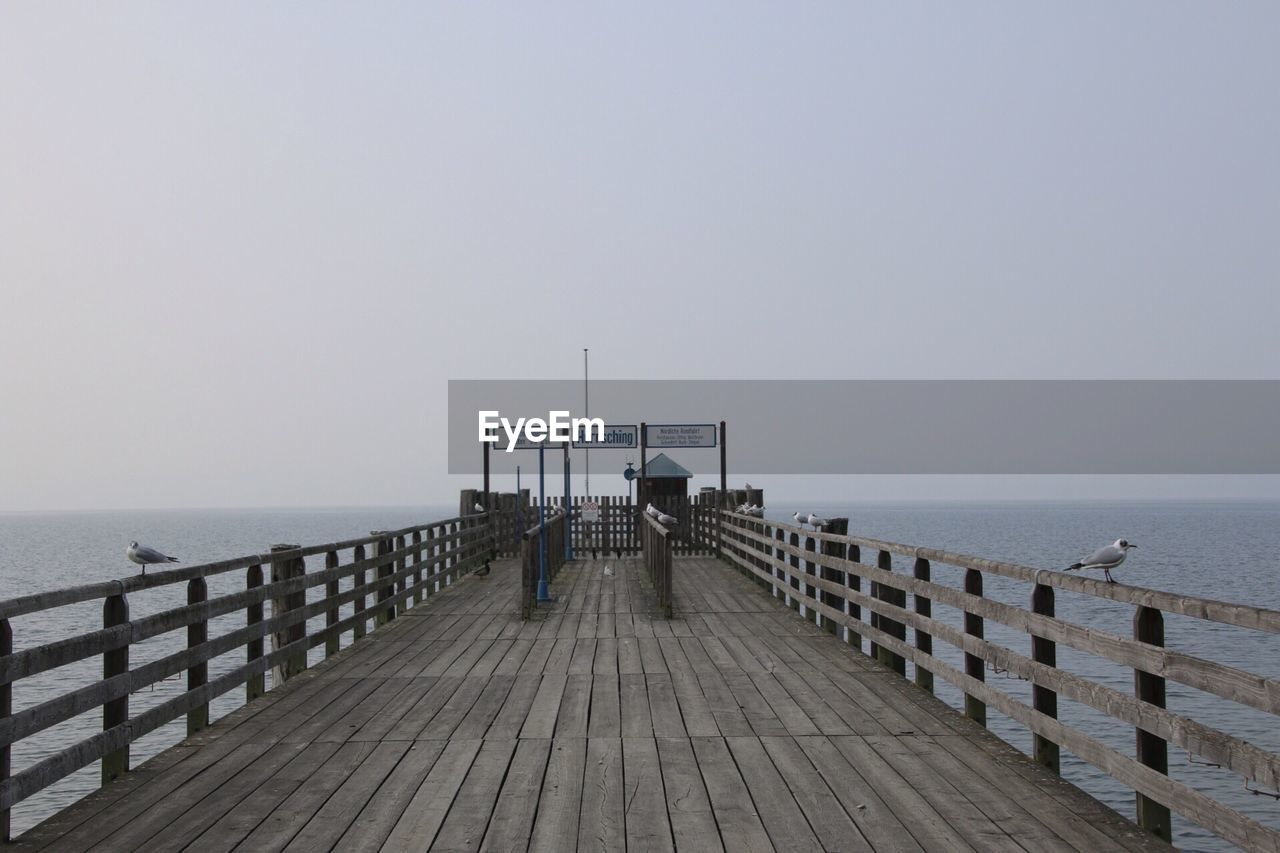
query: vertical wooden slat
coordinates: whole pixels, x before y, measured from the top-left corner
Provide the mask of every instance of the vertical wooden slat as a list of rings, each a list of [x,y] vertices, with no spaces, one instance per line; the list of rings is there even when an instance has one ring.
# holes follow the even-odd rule
[[[931,671],[917,664],[915,671],[915,681],[918,686],[932,693],[934,689],[934,677]],[[931,567],[929,561],[918,557],[914,562],[913,574],[916,579],[927,581],[931,580]],[[932,635],[918,629],[915,632],[915,646],[924,654],[932,655]],[[931,599],[918,595],[914,595],[914,609],[916,613],[926,618],[931,617]]]
[[[205,702],[189,711],[187,715],[187,734],[191,735],[207,727],[209,723],[209,704]],[[208,680],[208,664],[206,660],[187,669],[187,690],[191,691],[204,686]],[[187,647],[191,649],[206,642],[208,638],[208,620],[200,620],[189,625],[187,629]],[[207,583],[203,577],[191,579],[188,583],[187,600],[189,605],[199,604],[207,601]]]
[[[246,703],[251,701],[265,694],[265,672],[252,675],[246,680]],[[255,661],[262,658],[264,654],[265,640],[264,636],[259,636],[246,643],[247,661],[250,665]],[[264,582],[263,571],[261,565],[256,564],[248,567],[246,574],[246,589],[251,590],[262,587]],[[264,619],[264,603],[259,600],[248,605],[246,609],[246,625],[251,626],[262,623]]]
[[[412,576],[413,580],[413,590],[412,599],[415,607],[422,602],[422,586],[423,574],[421,569],[423,550],[423,539],[421,531],[414,531],[411,539],[414,550],[413,558],[414,572]],[[504,541],[500,537],[499,542]]]
[[[808,583],[808,579],[821,571],[820,565],[815,561],[818,546],[816,540],[811,536],[806,536],[804,540],[804,550],[807,555],[803,562],[803,570],[806,581],[803,585],[803,593],[806,597],[816,600],[816,587]],[[808,622],[816,622],[816,614],[807,608],[802,608]]]
[[[306,653],[304,649],[292,654],[272,667],[272,685],[273,689],[306,669]],[[305,561],[300,557],[274,559],[271,564],[271,579],[273,584],[302,576],[305,572]],[[272,597],[272,619],[276,619],[306,606],[305,589]],[[273,632],[273,650],[277,650],[304,638],[307,634],[305,621],[299,621]],[[295,550],[300,546],[293,544],[277,544],[270,547],[272,554]]]
[[[379,537],[374,545],[375,553],[378,560],[375,566],[375,579],[382,582],[394,574],[394,563],[388,555],[392,552],[391,539],[384,531],[370,531],[370,535]],[[383,626],[395,618],[394,608],[389,602],[395,595],[394,585],[389,582],[378,588],[374,599],[378,607],[374,615],[375,628]]]
[[[861,653],[863,645],[863,634],[855,629],[849,629],[846,636],[846,641]],[[851,572],[846,575],[846,584],[849,589],[861,593],[861,577]],[[861,553],[859,545],[849,544],[847,551],[847,559],[852,562],[861,562]],[[861,604],[849,603],[848,612],[852,620],[860,621],[862,614]]]
[[[823,555],[844,559],[847,550],[846,544],[838,541],[824,541],[821,546]],[[820,596],[824,604],[841,612],[845,612],[846,599],[837,593],[824,591]],[[842,536],[847,535],[848,525],[848,518],[832,518],[825,530],[829,533]],[[825,566],[821,569],[823,579],[843,586],[845,582],[845,572]],[[833,634],[839,635],[843,626],[838,622],[828,617],[820,617],[820,623],[824,629]]]
[[[1172,841],[1170,808],[1138,792],[1136,806],[1137,824],[1166,841]],[[1136,732],[1136,758],[1142,764],[1164,775],[1168,775],[1168,744],[1164,739],[1137,727]],[[1134,638],[1140,642],[1163,648],[1165,642],[1163,615],[1158,609],[1139,605],[1134,616]],[[1164,677],[1135,669],[1135,692],[1138,699],[1161,708],[1166,707],[1166,683]]]
[[[886,633],[900,640],[906,640],[906,626],[903,622],[882,616],[877,619],[873,615],[873,621]],[[880,593],[876,597],[885,602],[900,608],[905,608],[905,591],[881,584],[874,584]],[[905,658],[882,647],[877,647],[877,659],[901,675],[905,675]],[[891,552],[880,550],[878,554],[877,565],[881,571],[893,572]]]
[[[326,628],[331,631],[326,635],[325,648],[325,654],[326,658],[338,653],[340,649],[340,635],[333,629],[340,620],[340,611],[337,600],[340,590],[338,578],[326,582],[325,594],[327,603],[326,612]],[[334,569],[339,565],[339,558],[336,551],[327,551],[325,557],[325,570]]]
[[[0,686],[0,722],[7,722],[12,713],[12,682],[7,682]],[[0,619],[0,656],[10,655],[13,651],[13,634],[9,619]],[[0,783],[9,780],[11,773],[11,747],[7,744],[0,748]],[[10,809],[4,808],[0,813],[0,840],[7,843],[11,837]]]
[[[966,716],[985,727],[986,723],[986,707],[985,703],[966,693],[964,699]],[[965,653],[965,673],[978,681],[985,681],[985,664],[980,656]],[[979,597],[983,596],[983,577],[980,571],[967,569],[964,578],[964,588],[966,592]],[[984,637],[984,621],[982,617],[966,610],[964,614],[964,633],[980,638]]]
[[[1033,757],[1036,762],[1056,773],[1060,773],[1060,752],[1058,744],[1037,734],[1033,734]],[[1031,594],[1031,608],[1034,613],[1052,618],[1055,614],[1055,595],[1052,587],[1036,583]],[[1033,685],[1033,706],[1036,711],[1056,719],[1058,714],[1057,693],[1048,687]],[[1032,660],[1056,668],[1056,642],[1033,634],[1031,640]]]
[[[357,617],[353,625],[353,641],[358,640],[365,636],[367,631],[365,617]],[[358,563],[366,560],[366,551],[364,545],[358,545],[353,548],[352,563]],[[366,597],[362,594],[353,599],[353,614],[358,614],[365,609]],[[353,576],[353,589],[364,585],[366,577],[366,572],[362,569],[355,572]]]
[[[789,555],[789,564],[791,568],[790,577],[787,585],[798,592],[800,588],[799,573],[800,558],[794,553]],[[800,542],[800,538],[798,533],[793,531],[789,537],[789,544],[794,548],[799,548]],[[791,608],[799,611],[801,605],[798,599],[789,595],[790,599],[788,603]]]
[[[782,561],[786,561],[786,556],[785,551],[781,548],[781,544],[785,542],[785,531],[780,527],[775,529],[775,543],[772,554],[775,560]],[[775,564],[773,568],[773,572],[776,579],[780,581],[786,582],[786,573],[781,567]],[[772,592],[775,597],[786,598],[786,593],[781,591],[777,585],[772,585]]]
[[[101,764],[101,780],[103,785],[127,773],[129,769],[129,744],[103,756]],[[107,597],[104,601],[103,614],[103,628],[110,628],[129,623],[129,605],[124,592]],[[129,670],[130,644],[107,651],[103,655],[103,680],[127,674]],[[127,690],[123,696],[103,703],[103,721],[102,726],[104,731],[127,722],[129,715],[129,694]]]

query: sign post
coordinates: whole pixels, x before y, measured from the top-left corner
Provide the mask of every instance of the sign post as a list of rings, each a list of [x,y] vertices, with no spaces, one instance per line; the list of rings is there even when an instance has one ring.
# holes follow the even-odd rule
[[[543,443],[538,443],[539,459],[539,492],[540,496],[539,509],[539,579],[537,595],[537,601],[542,602],[550,601],[548,585],[546,575],[546,539],[545,516],[545,481],[544,448]]]

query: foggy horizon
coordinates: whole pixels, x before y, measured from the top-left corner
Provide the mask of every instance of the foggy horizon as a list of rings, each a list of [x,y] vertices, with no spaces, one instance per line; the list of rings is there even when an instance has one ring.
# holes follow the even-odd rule
[[[0,512],[450,505],[479,478],[448,475],[446,389],[448,379],[578,379],[589,346],[592,379],[1274,379],[1280,359],[1280,162],[1280,8],[1266,4],[1038,8],[850,5],[604,8],[582,7],[182,7],[127,2],[110,6],[8,5],[0,16],[0,388]],[[799,477],[774,480],[732,468],[730,485],[752,478],[775,501],[1280,499],[1280,477]],[[592,492],[625,495],[624,453],[599,451],[591,456]],[[559,470],[547,472],[548,494],[561,494]]]

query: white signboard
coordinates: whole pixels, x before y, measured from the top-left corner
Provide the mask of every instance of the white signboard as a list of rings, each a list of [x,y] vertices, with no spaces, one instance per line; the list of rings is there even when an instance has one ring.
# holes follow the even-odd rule
[[[713,424],[646,424],[645,444],[649,448],[713,448],[717,446],[717,426]]]
[[[600,515],[599,505],[598,501],[590,500],[582,502],[581,508],[581,519],[585,522],[598,522]]]
[[[574,439],[572,446],[576,449],[633,449],[638,447],[639,428],[634,424],[624,425],[606,424],[603,433],[603,440],[597,439],[595,430],[586,430],[589,440]]]

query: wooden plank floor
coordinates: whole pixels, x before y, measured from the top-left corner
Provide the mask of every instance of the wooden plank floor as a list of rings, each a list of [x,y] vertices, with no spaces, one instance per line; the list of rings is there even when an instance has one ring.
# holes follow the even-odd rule
[[[475,850],[907,851],[1168,849],[1117,814],[1051,774],[941,703],[802,620],[741,575],[709,558],[676,560],[676,619],[653,618],[653,596],[637,560],[610,561],[615,576],[603,577],[603,561],[567,565],[555,584],[556,604],[527,624],[516,616],[517,569],[513,561],[496,564],[490,577],[466,579],[277,691],[271,692],[22,836],[12,849],[64,851]]]

